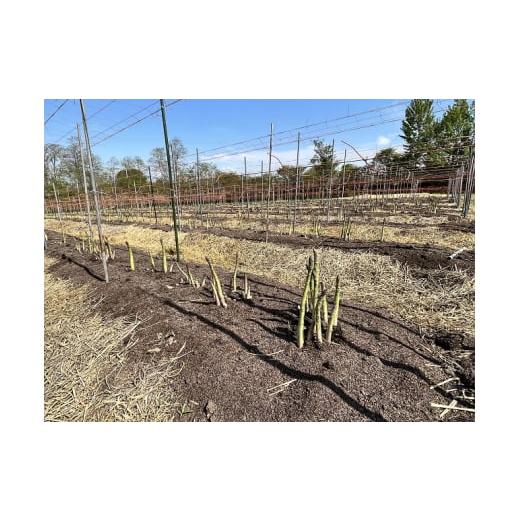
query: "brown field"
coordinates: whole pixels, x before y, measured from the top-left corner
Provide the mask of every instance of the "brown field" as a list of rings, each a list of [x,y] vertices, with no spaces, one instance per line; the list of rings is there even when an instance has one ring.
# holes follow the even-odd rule
[[[115,259],[109,261],[110,284],[103,283],[101,264],[97,255],[79,248],[88,226],[78,214],[60,220],[49,216],[44,223],[50,240],[46,254],[46,281],[45,412],[47,420],[142,421],[155,420],[361,420],[396,421],[474,420],[472,411],[439,409],[431,404],[447,406],[455,399],[459,408],[474,409],[474,205],[468,219],[461,219],[452,204],[427,196],[422,206],[404,201],[351,217],[352,227],[348,242],[340,238],[343,221],[334,212],[328,222],[322,217],[318,233],[311,214],[302,213],[292,234],[290,206],[275,205],[267,243],[262,215],[254,211],[237,217],[232,207],[216,207],[203,218],[186,208],[180,238],[184,273],[188,265],[200,283],[205,278],[205,287],[192,287],[169,256],[170,273],[161,272],[161,237],[169,250],[175,247],[167,216],[160,215],[159,225],[144,212],[123,219],[105,214],[103,230],[115,250]],[[295,336],[299,302],[306,275],[306,261],[314,249],[321,260],[321,278],[331,307],[335,276],[341,277],[342,301],[338,323],[331,345],[296,347]],[[229,302],[227,309],[216,306],[209,286],[210,272],[204,258],[208,257],[216,267]],[[245,273],[251,285],[251,300],[231,291],[230,282],[238,253],[238,286],[242,288]],[[126,241],[133,247],[136,269],[129,272]],[[466,249],[452,260],[448,256],[461,248]],[[150,252],[157,268],[151,268]]]

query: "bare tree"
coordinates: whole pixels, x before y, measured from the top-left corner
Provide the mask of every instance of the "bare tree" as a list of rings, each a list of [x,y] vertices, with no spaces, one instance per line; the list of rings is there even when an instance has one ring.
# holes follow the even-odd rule
[[[155,176],[159,177],[164,180],[168,178],[167,162],[166,153],[164,148],[158,148],[153,149],[150,154],[148,161],[150,167]]]
[[[59,167],[64,155],[64,149],[62,145],[51,143],[46,143],[44,149],[44,173],[45,185],[49,185],[51,178],[55,179],[58,174]]]

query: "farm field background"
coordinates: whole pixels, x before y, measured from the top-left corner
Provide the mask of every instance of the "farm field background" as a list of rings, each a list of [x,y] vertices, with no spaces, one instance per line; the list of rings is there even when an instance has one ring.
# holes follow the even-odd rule
[[[285,224],[274,227],[270,243],[265,242],[252,225],[227,218],[228,225],[197,225],[196,215],[180,234],[184,260],[200,280],[211,277],[204,260],[207,255],[219,269],[225,286],[230,278],[237,252],[241,274],[246,272],[252,287],[253,303],[232,299],[232,310],[215,308],[212,316],[207,313],[212,301],[210,288],[193,289],[176,266],[167,274],[151,270],[149,252],[160,266],[161,237],[169,249],[174,247],[171,225],[157,224],[147,216],[105,224],[105,233],[117,252],[111,269],[115,291],[94,280],[93,276],[103,277],[98,260],[78,250],[88,228],[76,215],[62,222],[50,217],[45,223],[50,243],[47,255],[55,260],[47,271],[52,280],[67,278],[80,287],[91,287],[95,307],[112,324],[114,320],[133,321],[133,326],[112,347],[116,349],[127,340],[132,347],[123,364],[97,366],[99,387],[87,414],[79,389],[69,401],[71,408],[62,418],[73,420],[247,420],[436,420],[438,412],[430,407],[430,401],[445,402],[451,394],[428,387],[450,378],[472,398],[474,346],[474,236],[471,220],[457,223],[460,231],[445,230],[453,207],[445,203],[443,216],[414,217],[410,228],[410,216],[394,215],[389,239],[360,241],[354,234],[349,242],[338,239],[340,224],[331,224],[315,236],[304,226],[291,235],[281,234]],[[341,273],[345,305],[338,344],[314,356],[306,374],[313,374],[317,379],[292,378],[302,361],[294,364],[294,324],[297,298],[310,248],[318,251],[322,259],[322,279],[329,285]],[[101,396],[112,396],[104,379],[132,366],[169,382],[176,392],[167,400],[156,386],[106,399]],[[363,407],[337,416],[337,408],[344,408],[344,377],[351,379],[354,371],[363,381],[350,381],[348,395]],[[76,389],[85,388],[76,367],[72,367],[65,384]],[[133,244],[137,271],[128,273],[126,242]],[[285,391],[271,397],[268,389],[284,382],[283,374],[293,381]],[[380,220],[375,215],[369,224],[355,223],[380,233]],[[209,401],[220,403],[218,415],[207,414],[205,407]],[[269,304],[260,318],[251,307],[265,303]],[[451,420],[468,420],[467,413],[454,411]],[[370,398],[365,397],[368,371],[372,376]],[[237,400],[236,385],[249,391]],[[403,387],[410,393],[408,405],[402,402]],[[451,261],[449,256],[463,246],[466,250]],[[180,364],[177,354],[182,345],[185,356]],[[278,299],[293,301],[279,309]],[[386,385],[399,388],[393,397]],[[338,394],[331,391],[326,384],[337,385]],[[274,284],[275,295],[265,289]],[[61,338],[49,335],[51,344]],[[52,299],[52,284],[46,291]],[[83,311],[75,319],[84,320]],[[231,353],[221,352],[227,345]]]
[[[267,169],[248,171],[245,157],[243,172],[222,171],[197,156],[193,167],[181,166],[182,145],[177,138],[167,150],[155,149],[148,167],[133,158],[111,176],[93,162],[84,118],[85,148],[72,138],[68,155],[54,155],[60,148],[49,148],[45,213],[45,419],[52,421],[473,421],[475,404],[474,333],[475,216],[473,146],[464,133],[455,144],[444,136],[422,157],[388,148],[367,159],[347,142],[361,159],[337,156],[333,145],[314,138],[315,156],[309,163],[299,164],[300,132],[295,164],[283,163],[273,152],[273,130],[269,138]],[[406,109],[427,110],[427,105],[414,99]],[[160,103],[165,126],[166,109],[176,102]],[[56,160],[62,168],[62,181],[57,175]],[[453,108],[470,107],[457,100]]]
[[[519,189],[513,158],[517,137],[516,10],[486,4],[348,3],[132,3],[46,4],[4,3],[6,76],[2,123],[6,163],[4,169],[6,320],[4,394],[7,437],[4,443],[4,518],[137,518],[179,515],[183,518],[329,518],[435,520],[441,515],[472,518],[515,516],[513,469],[518,458],[510,384],[517,379],[515,249],[511,244]]]

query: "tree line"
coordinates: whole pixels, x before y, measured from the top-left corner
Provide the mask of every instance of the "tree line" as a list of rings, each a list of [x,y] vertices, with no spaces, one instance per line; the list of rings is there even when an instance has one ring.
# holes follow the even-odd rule
[[[404,140],[403,150],[392,147],[387,147],[380,150],[371,158],[361,158],[354,164],[350,163],[345,166],[346,170],[371,173],[401,168],[411,170],[442,169],[455,169],[468,161],[474,147],[475,104],[465,99],[456,99],[444,112],[440,118],[435,117],[433,99],[413,99],[406,109],[402,123],[400,137]],[[315,153],[311,161],[312,165],[305,176],[314,176],[318,178],[328,174],[332,171],[343,170],[342,162],[333,157],[332,145],[319,140],[314,141]]]
[[[469,158],[474,142],[475,104],[464,99],[456,99],[444,112],[440,118],[435,117],[433,99],[414,99],[408,105],[401,126],[401,137],[405,143],[402,150],[392,147],[383,148],[371,158],[345,163],[334,157],[332,145],[321,140],[314,140],[314,153],[309,165],[303,165],[298,173],[304,172],[307,179],[322,179],[345,172],[371,173],[399,169],[456,168]],[[164,146],[152,149],[146,161],[141,156],[112,157],[104,164],[98,156],[92,155],[93,166],[100,189],[111,189],[114,185],[123,189],[143,186],[149,182],[148,169],[153,173],[154,183],[168,183],[167,161]],[[44,150],[44,176],[45,188],[49,188],[53,181],[58,190],[65,188],[75,188],[83,184],[81,153],[76,138],[69,138],[67,145],[46,143]],[[182,182],[194,182],[197,175],[196,164],[185,161],[188,151],[179,138],[171,140],[171,155],[178,178]],[[201,162],[198,166],[199,179],[214,179],[220,186],[237,185],[241,180],[241,173],[221,170],[214,163]],[[296,166],[282,165],[272,172],[276,178],[290,182],[294,181],[297,173]],[[260,176],[248,177],[248,182],[260,182]]]

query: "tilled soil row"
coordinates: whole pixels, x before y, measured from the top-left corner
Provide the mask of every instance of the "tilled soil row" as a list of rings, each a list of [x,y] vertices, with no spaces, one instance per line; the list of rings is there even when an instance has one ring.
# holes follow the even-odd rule
[[[136,331],[138,341],[131,353],[131,359],[153,361],[164,356],[173,356],[185,342],[184,369],[174,382],[175,392],[185,396],[189,407],[181,420],[259,421],[473,421],[473,413],[452,410],[440,420],[441,409],[433,408],[431,402],[447,405],[456,397],[462,407],[473,407],[473,400],[463,401],[462,391],[472,383],[460,363],[460,349],[449,350],[429,341],[411,327],[381,312],[344,302],[340,314],[340,324],[333,337],[333,344],[319,349],[313,344],[298,350],[293,340],[299,294],[293,289],[249,274],[253,299],[248,301],[226,289],[228,309],[216,306],[208,286],[196,289],[183,282],[181,273],[152,272],[147,255],[136,250],[136,271],[129,272],[124,255],[118,254],[109,266],[110,284],[104,284],[101,263],[91,255],[78,253],[72,245],[62,245],[58,234],[48,231],[49,239],[47,253],[59,259],[48,271],[54,275],[93,287],[96,307],[103,315],[135,317],[142,322]],[[208,267],[190,265],[193,275],[201,280],[210,276]],[[217,269],[224,285],[228,287],[230,273]],[[460,378],[435,388],[430,387],[453,377]]]
[[[346,241],[333,237],[315,237],[307,235],[285,235],[269,233],[269,242],[295,248],[305,247],[310,248],[318,248],[323,247],[337,249],[346,252],[368,252],[392,257],[404,265],[420,269],[462,269],[474,275],[475,255],[474,250],[464,250],[452,259],[450,257],[454,251],[428,245],[412,244],[405,244],[393,242],[363,241]],[[196,227],[188,230],[191,232],[204,233],[236,239],[241,239],[259,242],[266,242],[266,231],[242,229],[223,229],[215,227]],[[167,231],[172,227],[165,225],[158,225],[132,221],[131,225],[152,229]],[[109,225],[129,225],[129,223],[118,221],[111,221]]]

